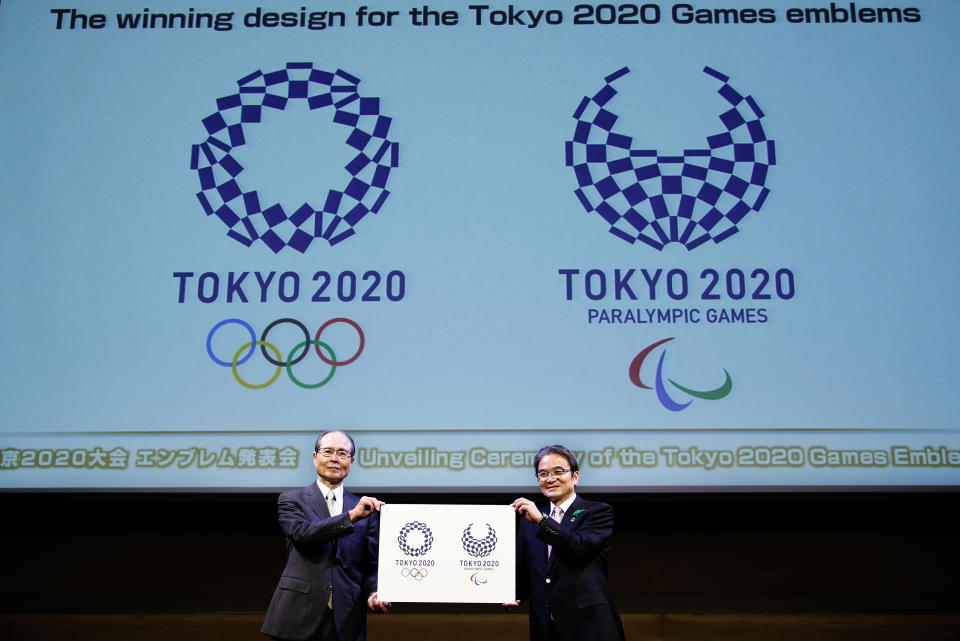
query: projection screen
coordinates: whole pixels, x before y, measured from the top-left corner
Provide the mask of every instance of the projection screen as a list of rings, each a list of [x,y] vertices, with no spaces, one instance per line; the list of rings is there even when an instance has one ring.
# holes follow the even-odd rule
[[[272,489],[302,484],[312,473],[312,441],[322,428],[348,429],[359,445],[350,482],[357,488],[487,491],[535,487],[531,457],[542,444],[563,443],[579,454],[584,487],[629,492],[673,489],[954,488],[960,483],[956,324],[960,226],[957,205],[960,4],[950,0],[787,2],[474,4],[464,2],[88,2],[72,5],[33,0],[0,3],[1,279],[0,486],[9,489]]]

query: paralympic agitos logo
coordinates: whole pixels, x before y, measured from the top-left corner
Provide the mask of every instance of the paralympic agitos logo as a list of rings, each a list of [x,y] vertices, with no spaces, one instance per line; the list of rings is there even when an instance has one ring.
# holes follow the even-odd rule
[[[228,229],[227,236],[249,247],[259,239],[276,254],[288,246],[304,254],[313,241],[322,239],[332,246],[352,236],[358,224],[369,214],[377,214],[388,197],[387,182],[392,169],[398,166],[399,145],[387,139],[392,119],[380,114],[380,98],[360,96],[358,88],[361,79],[339,69],[332,73],[315,68],[312,63],[289,62],[284,68],[266,73],[258,70],[237,81],[237,92],[217,100],[217,110],[202,120],[208,138],[192,147],[190,168],[197,172],[201,189],[196,195],[205,214],[217,217]],[[257,124],[276,117],[294,101],[305,101],[308,108],[343,130],[346,145],[352,157],[344,167],[343,184],[330,186],[322,203],[287,204],[262,202],[260,193],[243,174],[245,168],[238,160],[236,150],[247,143],[245,131]]]
[[[661,251],[667,243],[680,243],[690,251],[709,241],[719,243],[737,232],[745,216],[760,210],[769,194],[766,184],[770,167],[776,164],[774,141],[767,137],[762,124],[765,115],[752,96],[742,94],[732,87],[727,76],[709,67],[703,67],[703,73],[721,83],[718,93],[731,107],[719,115],[724,130],[706,137],[706,147],[663,152],[639,146],[636,138],[617,129],[618,117],[612,109],[617,92],[613,84],[631,71],[626,66],[604,78],[605,84],[592,96],[584,96],[573,114],[576,124],[572,139],[565,142],[566,165],[573,168],[577,183],[575,194],[587,213],[596,213],[609,227],[610,233],[632,244],[639,242]]]
[[[479,586],[488,583],[488,579],[481,577],[479,572],[475,572],[469,575],[468,580],[475,585]]]
[[[719,400],[729,395],[733,387],[733,381],[728,371],[724,369],[724,381],[720,386],[714,389],[705,391],[695,390],[680,384],[664,375],[664,366],[667,350],[663,349],[658,359],[653,388],[641,379],[641,371],[648,356],[659,347],[675,338],[669,337],[647,346],[634,357],[629,366],[629,380],[636,386],[642,389],[655,389],[658,400],[667,409],[673,411],[680,411],[687,408],[693,402],[693,398],[711,401]],[[684,403],[674,399],[665,384],[665,379],[676,390],[692,398]]]

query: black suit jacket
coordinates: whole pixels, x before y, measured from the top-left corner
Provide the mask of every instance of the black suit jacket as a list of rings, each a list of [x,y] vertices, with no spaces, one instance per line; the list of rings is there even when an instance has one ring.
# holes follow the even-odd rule
[[[315,632],[329,611],[328,603],[332,589],[334,623],[341,641],[365,641],[367,597],[377,589],[379,517],[376,513],[355,523],[350,522],[348,511],[358,503],[358,497],[344,490],[342,515],[330,517],[325,498],[315,482],[304,488],[283,493],[278,500],[278,514],[279,524],[286,537],[288,559],[268,609],[261,632],[276,638],[302,641]]]
[[[549,517],[539,526],[521,518],[517,540],[517,597],[530,602],[530,637],[532,641],[548,641],[548,624],[551,616],[560,641],[607,641],[624,639],[623,628],[609,590],[607,574],[607,561],[613,529],[613,509],[607,504],[589,501],[577,496],[559,524]],[[547,543],[553,546],[551,557],[547,560]],[[551,508],[547,505],[540,512],[548,514]]]

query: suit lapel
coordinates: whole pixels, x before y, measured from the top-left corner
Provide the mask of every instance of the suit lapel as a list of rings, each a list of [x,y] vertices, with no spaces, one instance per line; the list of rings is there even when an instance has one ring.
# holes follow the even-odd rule
[[[559,525],[560,529],[565,530],[571,530],[577,528],[580,514],[575,517],[573,516],[576,511],[581,508],[583,501],[578,494],[574,501],[564,513]],[[549,575],[556,563],[557,554],[551,554],[547,561],[547,575]],[[553,506],[548,503],[546,507],[547,510],[552,510]]]
[[[344,489],[343,494],[343,503],[341,511],[341,515],[347,512],[357,505],[360,498]],[[340,544],[348,545],[352,537],[346,537],[346,540],[342,539],[334,539],[333,544],[336,558],[340,558],[342,548]]]
[[[330,517],[329,509],[323,494],[315,482],[305,489],[306,498],[308,503],[317,516],[325,519]]]
[[[546,575],[549,576],[551,575],[552,571],[556,564],[556,554],[552,552],[548,558],[547,556],[546,563]],[[544,546],[544,553],[546,556],[547,550],[546,543]]]
[[[342,512],[346,512],[354,508],[359,502],[359,498],[355,495],[344,489],[343,496],[343,507]]]
[[[562,524],[565,524],[568,528],[573,529],[582,513],[576,514],[578,510],[582,509],[584,501],[578,495],[565,513],[562,519]]]

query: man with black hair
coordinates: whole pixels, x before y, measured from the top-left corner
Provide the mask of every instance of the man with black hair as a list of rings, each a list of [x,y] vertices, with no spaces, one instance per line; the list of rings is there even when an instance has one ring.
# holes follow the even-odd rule
[[[514,606],[528,598],[530,602],[530,641],[623,641],[623,627],[609,590],[607,575],[607,559],[613,532],[613,510],[608,504],[584,500],[574,492],[580,477],[576,456],[562,444],[543,447],[535,457],[534,468],[541,492],[550,503],[542,509],[529,499],[519,498],[511,504],[521,517],[517,540],[517,601]]]

